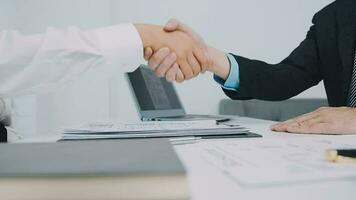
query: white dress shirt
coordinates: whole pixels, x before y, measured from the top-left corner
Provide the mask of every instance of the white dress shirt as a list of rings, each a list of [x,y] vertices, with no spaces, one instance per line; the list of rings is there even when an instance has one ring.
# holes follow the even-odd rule
[[[63,29],[59,28],[48,28],[44,34],[28,35],[23,35],[15,31],[0,31],[0,121],[4,124],[9,125],[8,117],[11,113],[11,102],[1,99],[5,97],[12,97],[16,95],[31,94],[44,91],[50,91],[76,79],[87,71],[95,68],[106,67],[105,73],[115,73],[132,71],[144,62],[143,57],[143,47],[141,38],[133,24],[123,24],[114,26],[95,29],[96,30],[83,31],[76,27],[71,27]]]
[[[26,36],[14,31],[4,31],[0,32],[0,97],[7,97],[16,95],[33,93],[38,91],[55,89],[58,84],[66,83],[75,79],[87,71],[94,68],[111,66],[113,70],[132,71],[140,65],[143,61],[143,47],[141,38],[133,24],[124,24],[87,31],[83,31],[76,27],[71,27],[63,29],[57,28],[48,28],[44,34],[30,35]]]

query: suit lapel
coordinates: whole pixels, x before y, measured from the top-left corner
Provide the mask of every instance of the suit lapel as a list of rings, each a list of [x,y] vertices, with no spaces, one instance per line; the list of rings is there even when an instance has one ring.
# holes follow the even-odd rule
[[[343,71],[345,79],[344,102],[347,102],[349,87],[350,89],[351,78],[352,76],[353,64],[355,53],[356,26],[356,2],[353,0],[346,1],[338,1],[337,10],[338,31],[339,31],[338,37],[340,54],[342,62],[343,67]]]

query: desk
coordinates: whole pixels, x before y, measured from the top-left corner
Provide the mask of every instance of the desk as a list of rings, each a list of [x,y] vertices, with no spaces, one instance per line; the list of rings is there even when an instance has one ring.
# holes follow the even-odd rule
[[[192,199],[193,200],[234,200],[238,199],[247,200],[259,200],[263,199],[270,200],[304,200],[308,199],[317,200],[343,200],[350,199],[354,200],[356,197],[356,179],[333,181],[314,182],[305,184],[298,184],[282,186],[274,186],[259,188],[251,188],[240,185],[215,168],[209,165],[198,156],[194,156],[191,152],[195,144],[187,144],[185,145],[176,145],[175,149],[183,163],[188,173],[188,178]],[[247,118],[237,118],[240,124],[251,129],[250,131],[263,135],[263,138],[253,138],[257,140],[262,140],[266,138],[281,138],[318,137],[323,136],[290,134],[284,133],[277,133],[269,131],[270,126],[274,122]],[[47,142],[54,141],[59,138],[57,136],[45,137],[38,137],[28,138],[18,142]],[[225,139],[228,140],[242,140],[240,139]],[[356,136],[341,136],[344,137],[356,137]],[[200,142],[208,142],[203,140]]]
[[[233,180],[229,178],[217,169],[209,165],[199,157],[191,154],[191,148],[197,144],[175,145],[175,149],[185,166],[188,173],[189,185],[192,197],[193,200],[234,200],[238,199],[247,200],[259,200],[263,199],[270,200],[304,200],[308,199],[317,200],[337,200],[356,199],[356,179],[352,180],[329,181],[298,184],[282,186],[273,186],[261,188],[251,188],[240,185]],[[282,138],[305,137],[320,137],[322,136],[308,135],[302,135],[282,133],[277,133],[269,131],[269,128],[274,122],[247,118],[239,118],[240,124],[249,128],[254,132],[263,135],[263,138],[255,138],[262,141],[265,138]],[[356,136],[344,136],[347,137],[356,137]],[[228,139],[232,141],[236,139]]]

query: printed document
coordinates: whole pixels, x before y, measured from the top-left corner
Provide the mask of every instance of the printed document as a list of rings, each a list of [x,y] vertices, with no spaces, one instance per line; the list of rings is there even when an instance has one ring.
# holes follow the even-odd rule
[[[331,136],[284,139],[253,139],[214,141],[208,141],[194,144],[196,149],[195,153],[199,153],[205,161],[220,170],[231,178],[242,184],[259,186],[275,184],[293,183],[300,183],[308,181],[315,181],[345,178],[356,178],[356,164],[345,164],[331,163],[326,160],[325,152],[327,149],[342,148],[356,148],[356,137]]]

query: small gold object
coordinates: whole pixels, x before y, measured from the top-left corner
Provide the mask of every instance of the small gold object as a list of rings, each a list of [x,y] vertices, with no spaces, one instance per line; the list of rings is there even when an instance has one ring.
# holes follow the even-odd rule
[[[356,158],[352,157],[343,156],[342,153],[340,156],[340,152],[337,150],[327,150],[326,153],[326,157],[327,161],[335,163],[355,163],[356,165]],[[344,151],[346,150],[342,150],[340,151]]]

